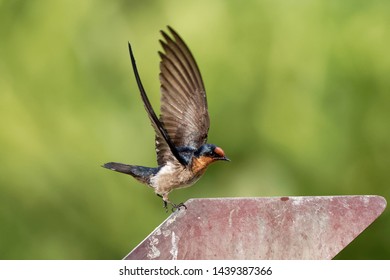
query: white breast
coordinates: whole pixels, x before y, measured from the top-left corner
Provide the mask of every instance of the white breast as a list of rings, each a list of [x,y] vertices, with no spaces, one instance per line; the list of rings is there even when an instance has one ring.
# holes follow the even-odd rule
[[[168,193],[174,189],[185,187],[192,185],[198,178],[194,178],[192,172],[180,164],[174,164],[169,162],[159,170],[159,171],[151,180],[151,187],[155,188],[155,192],[159,194]]]

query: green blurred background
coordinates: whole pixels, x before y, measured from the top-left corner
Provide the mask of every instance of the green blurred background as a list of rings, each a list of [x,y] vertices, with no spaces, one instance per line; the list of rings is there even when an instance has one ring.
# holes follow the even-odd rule
[[[221,1],[42,1],[0,0],[0,252],[0,259],[121,259],[162,221],[167,217],[160,199],[150,190],[129,177],[105,170],[99,166],[109,161],[155,166],[154,135],[140,99],[128,57],[127,40],[132,42],[142,79],[155,109],[159,107],[158,55],[160,35],[158,31],[168,24],[174,27],[189,45],[199,64],[207,88],[211,123],[209,141],[222,147],[233,162],[214,164],[195,187],[175,192],[170,197],[177,202],[197,197],[334,195],[375,194],[390,198],[390,125],[390,1]],[[390,216],[386,211],[377,221],[336,258],[342,259],[390,259]]]

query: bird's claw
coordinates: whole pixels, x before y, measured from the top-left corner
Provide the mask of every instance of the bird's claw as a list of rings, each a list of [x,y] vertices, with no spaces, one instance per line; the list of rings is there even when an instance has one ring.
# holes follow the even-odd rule
[[[182,202],[178,204],[177,205],[173,203],[172,204],[172,209],[171,209],[173,213],[176,209],[179,210],[180,210],[181,207],[184,207],[187,211],[187,206]]]
[[[187,211],[187,206],[182,202],[178,204],[175,204],[171,202],[168,200],[164,200],[163,196],[159,194],[156,195],[162,198],[163,198],[163,206],[165,209],[166,213],[168,213],[168,204],[171,204],[172,206],[171,212],[172,211],[173,213],[176,209],[180,210],[181,207],[184,207]]]

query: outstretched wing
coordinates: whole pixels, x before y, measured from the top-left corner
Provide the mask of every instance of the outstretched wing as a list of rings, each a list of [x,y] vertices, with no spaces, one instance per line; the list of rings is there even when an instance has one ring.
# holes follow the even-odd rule
[[[168,157],[172,160],[177,160],[181,165],[186,165],[186,161],[184,159],[180,154],[161,123],[157,117],[152,107],[144,89],[139,75],[135,60],[130,43],[128,44],[130,57],[138,87],[146,110],[150,119],[156,134],[156,138],[158,138],[160,144],[165,152],[166,157]],[[161,165],[159,160],[158,158],[159,165]]]
[[[198,148],[207,141],[207,136],[210,124],[208,112],[206,94],[203,82],[197,65],[194,58],[189,49],[181,38],[169,25],[168,28],[172,35],[171,37],[163,31],[160,32],[166,41],[159,40],[165,53],[159,52],[161,59],[160,66],[161,98],[161,108],[160,121],[172,142],[176,147],[187,146]],[[160,134],[156,134],[156,147],[158,162],[160,165],[172,157],[171,151]]]

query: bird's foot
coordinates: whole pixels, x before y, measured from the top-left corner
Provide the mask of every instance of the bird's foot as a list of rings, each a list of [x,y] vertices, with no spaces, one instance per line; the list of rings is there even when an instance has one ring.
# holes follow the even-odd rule
[[[181,207],[185,208],[187,211],[187,206],[182,202],[178,204],[175,204],[170,201],[169,200],[167,195],[163,195],[157,194],[157,196],[161,197],[163,200],[163,207],[164,207],[167,214],[168,210],[168,205],[169,203],[172,207],[171,211],[173,212],[177,209],[178,210],[180,210]]]
[[[171,209],[173,213],[176,209],[179,210],[180,210],[181,207],[185,208],[187,211],[187,206],[182,202],[178,204],[177,205],[173,203],[171,203],[172,205],[172,209]]]

